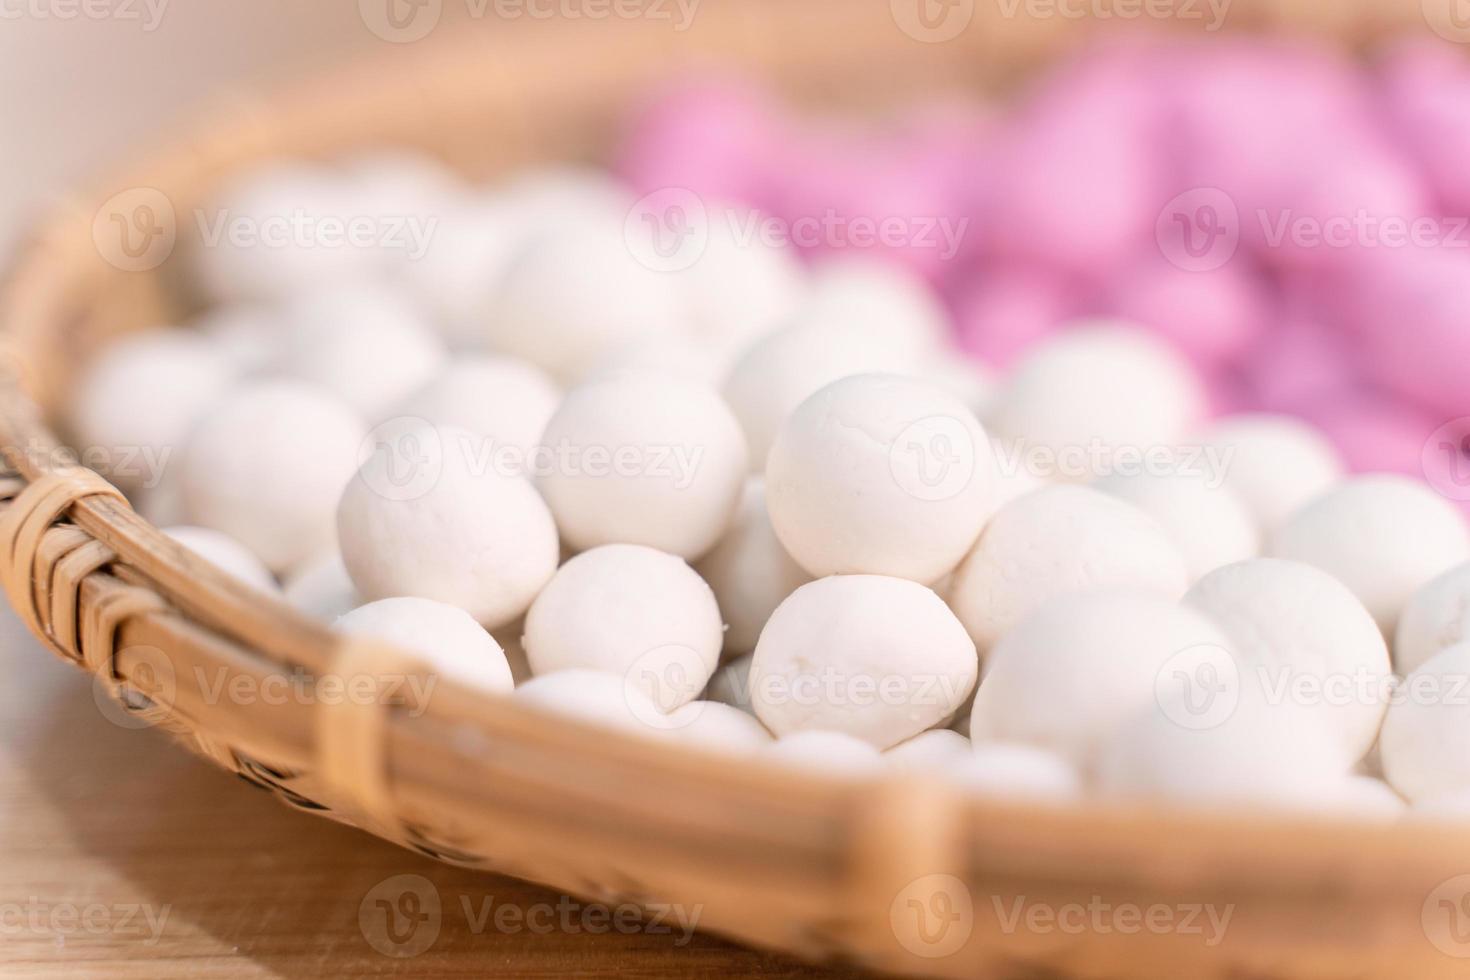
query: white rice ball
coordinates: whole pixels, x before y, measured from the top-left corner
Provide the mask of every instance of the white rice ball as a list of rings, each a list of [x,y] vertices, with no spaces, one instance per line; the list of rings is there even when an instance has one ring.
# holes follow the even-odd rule
[[[884,751],[884,758],[890,767],[905,772],[941,773],[949,771],[972,755],[969,739],[949,729],[932,729],[914,736]]]
[[[791,318],[805,297],[805,271],[791,248],[764,242],[759,233],[760,214],[743,208],[716,206],[708,209],[707,236],[702,250],[687,267],[679,270],[675,279],[695,333],[716,349],[727,352],[725,360],[754,340]]]
[[[1429,822],[1460,825],[1470,823],[1470,790],[1464,790],[1446,794],[1434,796],[1413,803],[1404,815],[1405,819],[1416,822]]]
[[[211,308],[192,320],[188,328],[207,337],[218,349],[239,377],[254,376],[266,372],[277,358],[286,326],[276,308],[257,304],[237,304]]]
[[[1269,705],[1261,697],[1246,697],[1229,717],[1210,727],[1181,727],[1175,714],[1159,703],[1146,706],[1104,742],[1097,771],[1097,787],[1102,795],[1170,799],[1189,805],[1258,805],[1315,811],[1334,790],[1342,792],[1346,772],[1336,740],[1291,705]]]
[[[892,375],[868,374],[841,379],[811,395],[782,425],[768,458],[766,472],[767,504],[776,534],[793,558],[812,575],[879,574],[932,583],[951,571],[967,553],[993,511],[991,479],[994,467],[989,440],[973,413],[946,392],[922,382]]]
[[[778,605],[797,588],[813,578],[793,560],[777,538],[767,511],[763,478],[753,476],[747,478],[739,510],[732,525],[715,547],[696,563],[695,568],[712,588],[727,624],[723,648],[727,656],[751,653],[765,623]]]
[[[488,342],[496,350],[531,361],[567,384],[582,379],[600,360],[619,347],[644,338],[677,337],[686,332],[678,291],[672,279],[640,264],[629,250],[620,225],[588,220],[580,227],[565,226],[545,231],[528,245],[506,272],[488,323]]]
[[[1048,602],[1007,633],[991,652],[972,710],[971,737],[977,744],[989,741],[1020,742],[1053,751],[1086,768],[1099,744],[1146,706],[1154,704],[1159,693],[1172,679],[1172,665],[1194,666],[1194,653],[1229,657],[1229,641],[1225,633],[1206,617],[1157,594],[1113,589],[1065,595]]]
[[[127,491],[130,502],[137,513],[154,526],[163,527],[185,523],[188,518],[183,496],[182,463],[164,467],[163,478],[153,485]]]
[[[1443,649],[1405,679],[1388,711],[1380,737],[1380,752],[1386,780],[1413,803],[1470,790],[1470,642]]]
[[[591,165],[573,164],[558,164],[532,167],[514,175],[498,186],[498,193],[517,213],[524,224],[533,229],[581,229],[593,224],[619,229],[635,202],[627,189],[605,170]]]
[[[974,743],[970,758],[959,760],[949,773],[950,779],[963,789],[978,796],[1000,799],[1057,802],[1069,802],[1079,799],[1083,792],[1080,776],[1075,767],[1061,756],[1033,746],[996,742]]]
[[[1329,785],[1321,799],[1322,809],[1329,813],[1351,819],[1376,823],[1394,823],[1406,816],[1408,809],[1406,802],[1390,787],[1380,779],[1359,775],[1350,775],[1337,782]]]
[[[1229,636],[1239,672],[1253,674],[1263,688],[1297,698],[1334,735],[1345,766],[1361,760],[1373,744],[1382,723],[1393,678],[1388,649],[1374,620],[1353,594],[1335,578],[1309,565],[1276,559],[1258,559],[1220,568],[1200,580],[1185,597],[1185,604],[1211,617]]]
[[[286,601],[294,608],[309,615],[330,621],[364,604],[351,580],[339,551],[334,549],[313,559],[304,562],[284,580],[283,589]]]
[[[334,394],[366,419],[375,422],[385,418],[398,403],[425,384],[443,368],[446,356],[444,347],[426,320],[398,292],[376,284],[353,283],[327,286],[298,297],[282,311],[286,326],[276,368],[282,374],[315,384]]]
[[[1470,529],[1458,509],[1423,483],[1398,475],[1370,475],[1351,478],[1299,510],[1272,537],[1269,550],[1272,555],[1313,564],[1343,581],[1368,608],[1386,635],[1392,637],[1401,613],[1416,591],[1438,576],[1470,558]]]
[[[916,373],[920,366],[919,359],[885,341],[846,332],[834,325],[798,317],[794,324],[772,332],[754,342],[739,356],[724,383],[723,394],[741,424],[749,446],[751,468],[764,473],[768,453],[782,423],[803,401],[828,384],[851,375],[877,372]]]
[[[947,721],[973,690],[979,666],[974,645],[941,599],[929,589],[910,581],[871,574],[823,578],[795,590],[774,612],[757,642],[750,674],[751,693],[758,717],[778,736],[809,730],[845,732],[883,750]]]
[[[1470,641],[1470,563],[1454,568],[1427,583],[1415,592],[1404,609],[1396,629],[1394,648],[1394,664],[1401,675],[1412,673],[1443,649],[1462,642]]]
[[[326,283],[371,276],[384,268],[386,258],[376,245],[350,240],[344,232],[348,221],[366,219],[349,183],[330,169],[312,164],[288,162],[255,169],[229,179],[202,213],[201,241],[196,242],[193,254],[197,277],[212,298],[225,302],[281,299]]]
[[[637,341],[617,348],[601,359],[589,373],[588,378],[599,377],[632,371],[661,373],[684,381],[692,381],[716,387],[721,383],[729,369],[730,355],[697,337]]]
[[[694,701],[676,708],[667,715],[666,731],[672,740],[684,745],[708,751],[737,755],[751,754],[772,742],[771,734],[752,715],[725,704],[707,701]]]
[[[644,544],[691,560],[709,551],[730,526],[738,505],[747,468],[745,443],[738,423],[718,394],[705,386],[652,373],[632,372],[592,379],[570,390],[547,426],[542,439],[544,458],[538,461],[538,486],[550,506],[567,546],[577,551],[611,543]]]
[[[208,528],[183,525],[163,528],[163,532],[176,542],[231,576],[261,591],[273,594],[280,592],[274,575],[245,545],[225,534]]]
[[[491,355],[465,355],[451,362],[392,410],[395,416],[421,418],[435,425],[446,425],[462,428],[486,437],[493,448],[511,450],[526,466],[561,398],[561,391],[546,373],[527,362]]]
[[[337,518],[343,559],[355,585],[368,600],[407,594],[459,606],[490,630],[519,618],[556,570],[559,554],[557,532],[550,513],[528,479],[483,465],[477,458],[484,439],[466,430],[415,423],[391,433],[377,432],[389,441],[380,443],[342,493]]]
[[[1093,487],[1134,505],[1157,520],[1177,547],[1184,561],[1191,582],[1220,567],[1256,557],[1262,548],[1262,537],[1249,510],[1229,486],[1217,485],[1204,475],[1186,472],[1164,474],[1146,473],[1108,476],[1094,483]]]
[[[1226,485],[1238,494],[1265,532],[1274,531],[1299,508],[1328,490],[1343,477],[1344,467],[1339,453],[1322,434],[1303,421],[1287,416],[1262,413],[1228,416],[1207,427],[1198,437],[1203,449],[1220,454]]]
[[[1055,596],[1108,587],[1142,588],[1174,600],[1187,588],[1187,572],[1181,554],[1158,523],[1137,508],[1091,488],[1055,484],[1020,497],[996,512],[969,556],[959,565],[950,588],[950,603],[983,654],[1029,614]]]
[[[251,383],[229,393],[197,425],[187,441],[182,461],[182,493],[189,521],[222,531],[241,541],[275,572],[283,572],[313,555],[335,547],[335,514],[338,498],[352,476],[365,431],[356,414],[333,397],[301,383],[283,380]]]
[[[156,329],[123,338],[105,348],[87,367],[74,390],[69,416],[83,463],[104,473],[122,489],[134,491],[161,484],[170,463],[197,422],[232,384],[238,372],[221,348],[205,336],[178,329]]]
[[[680,558],[647,547],[621,544],[599,547],[576,556],[563,565],[536,598],[526,617],[524,643],[531,668],[536,675],[577,668],[591,668],[626,678],[665,712],[695,699],[705,687],[718,664],[723,630],[716,599],[706,583]]]
[[[533,677],[515,689],[513,697],[522,702],[570,721],[647,737],[664,734],[663,715],[639,688],[616,675],[590,669],[570,669]]]
[[[506,272],[526,244],[529,232],[517,208],[497,194],[467,193],[440,217],[422,256],[400,268],[405,287],[422,307],[431,312],[443,338],[455,350],[471,350],[485,347],[487,328]]]
[[[440,162],[421,152],[397,147],[382,146],[356,152],[340,162],[343,179],[366,215],[437,221],[455,206],[464,190],[458,177]],[[394,229],[394,239],[409,236],[406,230]],[[389,249],[403,247],[396,240]]]
[[[895,350],[916,363],[922,363],[950,348],[949,318],[937,295],[922,279],[897,264],[851,253],[825,258],[812,268],[808,293],[798,314],[800,322],[825,325],[857,341],[867,340]]]
[[[1109,470],[1098,470],[1128,453],[1175,446],[1204,413],[1206,401],[1200,382],[1187,362],[1158,339],[1119,320],[1081,324],[1038,345],[1017,364],[988,418],[998,436],[1056,453],[1058,477],[1082,483]],[[1107,455],[1095,465],[1092,458],[1095,452]]]
[[[995,496],[994,508],[998,510],[1018,498],[1049,485],[1051,481],[1043,470],[1028,454],[1019,451],[1017,446],[997,439],[992,435],[991,446],[994,469],[992,480]]]
[[[511,672],[499,644],[467,612],[447,604],[417,597],[396,597],[373,602],[346,613],[332,624],[337,632],[383,641],[416,655],[436,675],[494,694],[508,694],[513,688]]]
[[[929,358],[922,366],[921,377],[944,390],[962,402],[983,422],[998,392],[999,383],[992,369],[979,360],[957,351],[947,350]]]
[[[523,645],[524,621],[521,619],[491,632],[504,652],[514,680],[517,686],[524,684],[533,676]]]
[[[749,677],[753,655],[748,653],[723,663],[712,676],[703,694],[706,700],[728,705],[755,717],[755,711],[751,695]]]
[[[885,770],[883,756],[867,742],[841,732],[810,730],[785,735],[764,748],[761,753],[763,757],[785,767],[839,778],[862,779],[876,776]]]

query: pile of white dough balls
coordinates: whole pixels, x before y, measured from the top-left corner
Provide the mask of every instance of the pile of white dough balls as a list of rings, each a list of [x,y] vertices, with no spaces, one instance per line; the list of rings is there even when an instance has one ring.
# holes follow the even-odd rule
[[[263,617],[295,610],[329,625],[346,642],[396,645],[431,680],[504,696],[571,726],[594,726],[664,745],[837,780],[944,778],[959,792],[1038,805],[1143,797],[1188,806],[1265,806],[1373,820],[1470,815],[1470,537],[1462,511],[1408,476],[1348,475],[1331,444],[1305,422],[1266,413],[1209,419],[1203,385],[1188,361],[1156,336],[1122,321],[1083,320],[1053,334],[1000,374],[953,349],[947,311],[927,281],[858,252],[806,261],[785,246],[733,236],[733,222],[714,221],[702,252],[676,269],[641,242],[634,194],[591,168],[552,168],[477,187],[410,153],[377,153],[338,164],[281,163],[229,181],[219,203],[255,217],[393,215],[425,240],[253,249],[233,238],[193,243],[197,284],[212,304],[192,325],[163,327],[119,341],[89,364],[67,418],[84,459],[124,488],[194,574],[256,594]]]

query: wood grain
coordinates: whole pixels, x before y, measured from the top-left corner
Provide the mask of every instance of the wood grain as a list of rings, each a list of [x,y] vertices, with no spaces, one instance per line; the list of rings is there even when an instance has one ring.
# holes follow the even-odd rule
[[[43,653],[7,609],[0,616],[0,663],[9,681],[0,695],[0,976],[31,977],[203,978],[432,977],[648,977],[709,975],[776,978],[852,976],[745,949],[702,935],[687,940],[676,921],[664,930],[523,882],[443,865],[343,826],[286,808],[272,796],[189,755],[158,731],[121,729],[94,701],[87,678]],[[420,954],[397,959],[374,950],[359,923],[359,907],[374,888],[393,897],[401,874],[425,878],[440,899],[439,933]]]

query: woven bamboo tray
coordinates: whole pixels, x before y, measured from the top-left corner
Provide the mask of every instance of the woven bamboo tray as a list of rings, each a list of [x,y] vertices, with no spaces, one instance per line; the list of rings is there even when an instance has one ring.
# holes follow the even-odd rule
[[[345,642],[276,601],[246,593],[142,521],[98,475],[69,465],[48,425],[82,355],[121,332],[179,319],[193,305],[177,250],[156,269],[128,273],[103,259],[93,234],[98,202],[149,187],[185,215],[223,175],[271,155],[328,156],[368,142],[401,142],[433,152],[473,177],[544,159],[596,159],[605,152],[627,100],[665,74],[716,59],[760,75],[798,101],[872,111],[928,91],[1000,86],[1076,34],[1076,21],[1006,19],[994,5],[974,4],[968,28],[946,43],[922,43],[895,27],[895,3],[708,3],[685,34],[649,19],[529,25],[394,49],[392,66],[345,72],[277,99],[235,103],[140,166],[60,208],[25,244],[0,297],[0,578],[12,604],[53,652],[93,673],[127,709],[168,729],[193,750],[275,792],[288,804],[344,821],[442,860],[533,879],[593,900],[685,906],[703,928],[753,944],[901,973],[958,977],[1192,978],[1456,977],[1470,972],[1470,839],[1451,832],[1097,807],[1064,811],[975,802],[932,782],[898,779],[857,787],[587,730],[439,684],[429,705],[409,704],[391,680],[414,665],[395,651]],[[1324,25],[1349,38],[1401,17],[1423,29],[1418,11],[1365,4],[1271,6],[1236,2],[1230,26]],[[293,678],[299,698],[220,697],[222,676],[247,687]],[[343,705],[311,694],[344,677],[374,685],[372,703]],[[1207,913],[1229,917],[1222,934],[1211,933]]]

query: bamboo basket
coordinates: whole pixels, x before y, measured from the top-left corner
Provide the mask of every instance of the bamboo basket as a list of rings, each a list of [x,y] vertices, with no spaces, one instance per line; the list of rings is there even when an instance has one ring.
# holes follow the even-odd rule
[[[234,102],[135,169],[62,206],[23,246],[0,298],[0,449],[0,578],[14,607],[55,654],[93,673],[129,710],[164,726],[195,752],[277,793],[287,804],[341,820],[441,860],[536,880],[592,900],[696,908],[701,928],[759,946],[897,973],[951,977],[1193,978],[1457,977],[1470,970],[1470,943],[1453,917],[1469,910],[1470,838],[1435,828],[1403,829],[1096,806],[1065,810],[976,802],[933,782],[895,778],[864,786],[800,776],[556,722],[509,701],[487,702],[444,681],[429,704],[413,705],[390,680],[414,665],[395,651],[344,641],[279,602],[243,590],[152,528],[99,476],[70,464],[49,425],[83,355],[121,332],[179,319],[193,305],[177,253],[152,270],[127,272],[103,260],[93,237],[98,202],[150,187],[185,214],[226,174],[272,155],[329,156],[371,140],[427,149],[474,177],[545,159],[597,160],[606,150],[625,104],[664,75],[716,61],[759,76],[800,102],[873,112],[929,91],[1000,87],[1074,38],[1073,20],[1023,21],[975,4],[969,28],[945,43],[923,43],[895,28],[895,2],[709,3],[685,34],[647,20],[512,26],[394,50],[394,65],[345,71],[277,98]],[[1418,23],[1418,11],[1361,4],[1287,6],[1237,2],[1230,25],[1326,29],[1353,41],[1396,21]],[[220,698],[219,677],[254,685],[291,677],[304,696],[290,700]],[[1156,929],[1116,915],[1077,930],[1075,911],[1173,909],[1174,926]],[[343,705],[306,695],[340,677],[372,684],[371,703]],[[1193,909],[1230,914],[1216,943],[1180,922]]]

